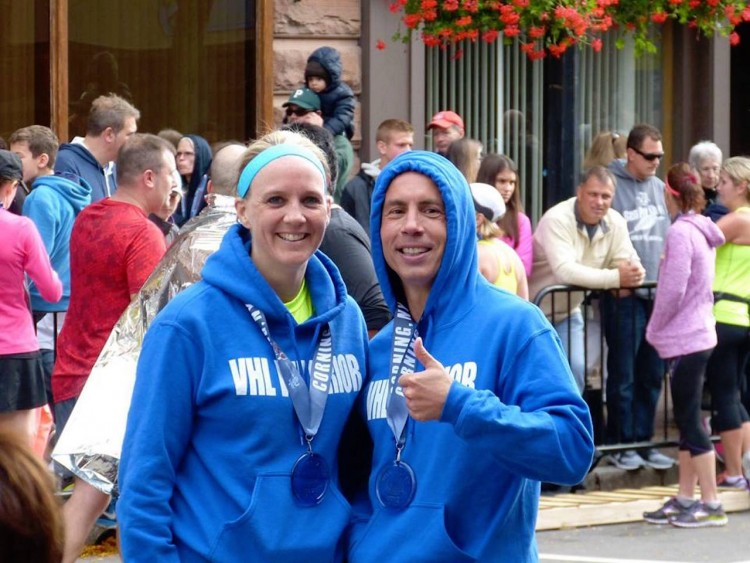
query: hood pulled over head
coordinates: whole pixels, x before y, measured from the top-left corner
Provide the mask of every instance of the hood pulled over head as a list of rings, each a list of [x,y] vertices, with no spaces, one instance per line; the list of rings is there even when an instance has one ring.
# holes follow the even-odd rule
[[[470,189],[465,178],[451,162],[436,153],[424,151],[410,151],[400,155],[383,168],[377,178],[372,198],[371,221],[372,256],[382,291],[391,311],[395,311],[397,302],[403,299],[403,289],[400,281],[393,270],[386,264],[380,232],[382,213],[386,194],[391,183],[395,177],[409,171],[427,176],[437,187],[444,202],[447,238],[441,263],[422,317],[441,315],[446,311],[459,311],[461,297],[472,291],[478,279],[475,209]]]

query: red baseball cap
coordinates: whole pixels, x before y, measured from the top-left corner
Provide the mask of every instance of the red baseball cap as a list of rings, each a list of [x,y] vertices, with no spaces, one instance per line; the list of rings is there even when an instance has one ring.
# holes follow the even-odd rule
[[[456,113],[447,109],[446,111],[441,111],[435,114],[426,129],[430,129],[434,127],[438,127],[444,129],[448,128],[452,126],[457,126],[464,133],[464,123],[461,117]]]

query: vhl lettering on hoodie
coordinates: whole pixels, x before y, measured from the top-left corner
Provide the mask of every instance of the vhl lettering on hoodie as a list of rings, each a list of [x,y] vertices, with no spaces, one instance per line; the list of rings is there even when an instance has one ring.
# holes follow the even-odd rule
[[[289,397],[288,390],[275,360],[272,370],[267,357],[245,357],[228,360],[228,364],[236,394],[240,396],[274,396]],[[353,354],[332,354],[331,359],[331,379],[329,387],[329,394],[350,393],[357,392],[361,389],[363,377],[359,362]],[[307,362],[299,362],[304,372]]]
[[[379,379],[381,380],[372,381],[368,386],[366,394],[367,414],[367,420],[386,419],[386,406],[391,382],[387,379]],[[452,379],[457,382],[467,387],[474,389],[477,375],[477,366],[476,362],[471,361],[460,363],[445,367]],[[397,392],[401,389],[398,387]]]

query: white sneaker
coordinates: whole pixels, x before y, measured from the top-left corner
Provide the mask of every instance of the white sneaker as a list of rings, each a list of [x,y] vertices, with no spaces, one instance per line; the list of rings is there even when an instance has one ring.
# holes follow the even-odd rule
[[[631,471],[636,470],[645,465],[645,462],[637,452],[633,450],[626,450],[626,451],[614,453],[608,456],[608,462],[620,469]]]
[[[656,469],[661,470],[669,469],[675,465],[676,460],[661,453],[656,448],[651,448],[643,452],[642,457],[646,466]]]

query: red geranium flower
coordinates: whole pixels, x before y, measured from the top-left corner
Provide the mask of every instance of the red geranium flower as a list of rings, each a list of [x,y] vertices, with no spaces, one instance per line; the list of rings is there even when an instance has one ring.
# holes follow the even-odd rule
[[[502,36],[506,38],[520,37],[528,56],[535,60],[549,54],[560,57],[571,45],[587,46],[598,52],[602,47],[602,34],[615,27],[634,36],[636,52],[652,52],[655,48],[650,38],[651,29],[668,21],[696,29],[700,35],[710,36],[717,33],[728,37],[732,45],[738,44],[739,36],[733,29],[743,21],[750,21],[750,7],[747,0],[613,0],[557,0],[550,2],[523,0],[401,0],[387,0],[389,10],[401,14],[401,20],[407,31],[395,33],[394,39],[404,38],[408,40],[415,30],[427,46],[445,49],[466,40],[492,43]]]

